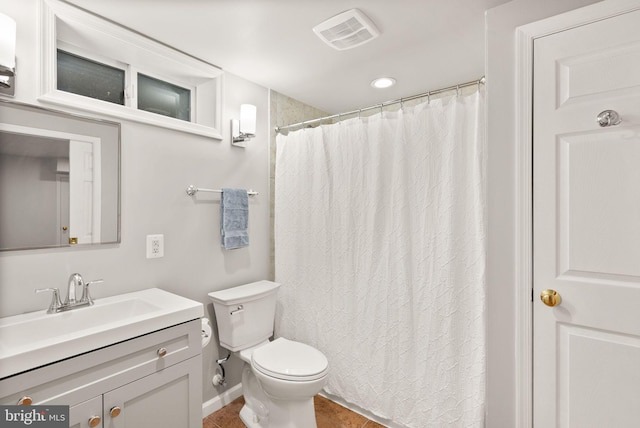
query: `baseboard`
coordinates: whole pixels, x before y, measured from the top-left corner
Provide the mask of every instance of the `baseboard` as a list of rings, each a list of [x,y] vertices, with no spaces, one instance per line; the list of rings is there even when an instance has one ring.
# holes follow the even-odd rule
[[[348,409],[365,417],[370,420],[375,422],[385,427],[392,428],[406,428],[405,426],[389,420],[380,417],[356,405],[347,402],[340,397],[326,393],[324,390],[318,394]]]
[[[203,403],[202,408],[203,419],[204,418],[225,406],[241,396],[242,396],[242,384],[240,383],[225,391],[219,395],[208,401]]]

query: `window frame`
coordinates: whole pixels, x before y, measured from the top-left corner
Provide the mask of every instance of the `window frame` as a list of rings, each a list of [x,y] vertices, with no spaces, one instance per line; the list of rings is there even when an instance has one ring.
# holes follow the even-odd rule
[[[110,21],[69,4],[54,0],[41,0],[41,88],[38,100],[43,102],[182,131],[221,140],[223,71],[219,68]],[[57,89],[57,48],[74,55],[125,70],[125,105],[120,105],[63,91]],[[190,90],[190,121],[170,117],[137,109],[137,78],[138,73]]]
[[[56,51],[56,90],[66,93],[92,99],[97,101],[108,102],[97,98],[90,97],[72,92],[59,90],[57,88],[57,69],[58,65],[57,60],[57,55],[59,49],[69,55],[78,57],[78,58],[90,61],[120,70],[124,72],[124,98],[122,106],[128,106],[128,101],[127,90],[130,85],[130,75],[127,65],[114,60],[90,53],[66,43],[58,43]]]
[[[197,101],[197,87],[192,85],[185,84],[184,82],[175,80],[173,78],[160,75],[151,71],[137,69],[132,67],[132,79],[136,88],[132,101],[132,109],[134,103],[136,109],[139,110],[138,102],[139,96],[138,90],[139,84],[139,75],[141,75],[173,85],[188,90],[190,93],[190,98],[189,102],[190,114],[189,113],[191,123],[196,119]],[[180,120],[185,120],[181,119],[177,119]]]

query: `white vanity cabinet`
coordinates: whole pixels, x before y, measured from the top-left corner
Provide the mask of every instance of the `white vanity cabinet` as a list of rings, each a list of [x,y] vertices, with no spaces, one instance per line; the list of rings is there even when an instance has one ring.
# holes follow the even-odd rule
[[[102,396],[98,396],[79,404],[70,407],[70,417],[69,424],[70,428],[87,428],[104,427],[102,419],[103,419],[103,405]]]
[[[75,428],[100,427],[107,428],[183,428],[202,428],[202,373],[201,350],[201,325],[200,318],[108,346],[0,380],[0,404],[17,404],[25,397],[29,397],[33,405],[70,405],[70,427]]]

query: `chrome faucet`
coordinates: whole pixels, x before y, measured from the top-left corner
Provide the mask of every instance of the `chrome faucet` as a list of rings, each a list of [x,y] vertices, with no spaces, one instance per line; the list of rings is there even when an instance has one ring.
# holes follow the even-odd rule
[[[77,287],[84,287],[84,281],[82,277],[79,273],[74,273],[69,277],[68,286],[67,297],[64,303],[66,305],[75,305],[79,303],[76,299],[77,291]]]
[[[38,293],[50,291],[52,292],[52,300],[46,313],[56,313],[65,311],[80,307],[90,306],[94,304],[94,302],[90,295],[89,285],[103,282],[102,279],[92,281],[85,283],[82,277],[79,273],[73,273],[69,278],[68,285],[67,296],[63,304],[61,301],[60,296],[60,292],[58,288],[52,288],[36,289],[34,293]],[[77,295],[81,296],[78,301]],[[80,287],[81,291],[78,290]]]

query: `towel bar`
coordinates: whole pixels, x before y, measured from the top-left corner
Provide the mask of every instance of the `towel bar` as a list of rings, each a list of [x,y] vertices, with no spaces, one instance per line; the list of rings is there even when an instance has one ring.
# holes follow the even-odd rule
[[[195,194],[200,191],[203,192],[209,192],[220,193],[224,192],[220,189],[215,189],[199,188],[193,185],[189,185],[186,190],[186,193],[190,196],[196,195]],[[247,193],[250,196],[256,196],[260,193],[252,190],[248,190]]]

